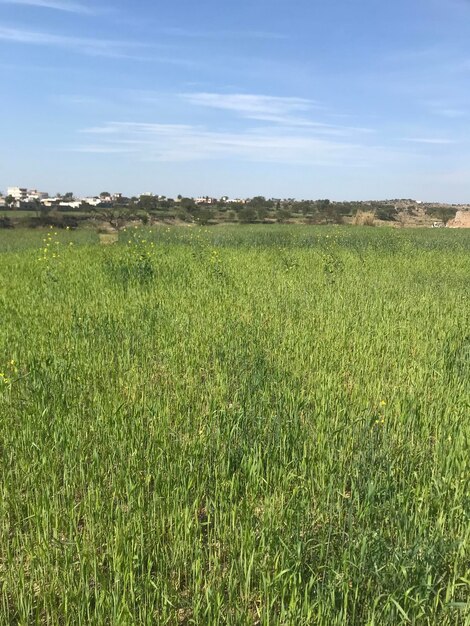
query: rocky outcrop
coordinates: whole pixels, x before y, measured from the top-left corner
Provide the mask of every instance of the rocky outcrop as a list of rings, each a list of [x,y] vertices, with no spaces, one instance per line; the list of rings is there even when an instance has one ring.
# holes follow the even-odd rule
[[[456,214],[455,218],[447,223],[448,228],[470,228],[470,210],[459,210]]]

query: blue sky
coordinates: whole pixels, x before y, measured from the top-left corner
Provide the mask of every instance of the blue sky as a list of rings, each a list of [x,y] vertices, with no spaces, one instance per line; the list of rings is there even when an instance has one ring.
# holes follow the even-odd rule
[[[410,197],[425,200],[470,202],[470,0],[329,0],[237,0],[173,0],[169,2],[117,0],[0,0],[0,69],[4,94],[0,101],[0,189],[14,185],[81,194],[96,194],[104,190],[135,194],[146,191],[169,195],[214,195],[349,199]]]

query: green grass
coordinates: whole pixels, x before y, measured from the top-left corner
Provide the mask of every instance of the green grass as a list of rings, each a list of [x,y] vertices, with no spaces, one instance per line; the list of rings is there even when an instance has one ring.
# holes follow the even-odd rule
[[[470,401],[470,232],[272,226],[268,227],[164,228],[123,232],[118,245],[97,246],[97,235],[89,231],[0,232],[0,373],[0,624],[132,625],[137,624],[255,625],[469,625],[470,547],[469,413]]]

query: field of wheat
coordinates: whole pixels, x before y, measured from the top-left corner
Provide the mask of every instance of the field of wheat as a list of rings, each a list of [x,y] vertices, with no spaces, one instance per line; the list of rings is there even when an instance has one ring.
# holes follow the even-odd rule
[[[395,626],[402,624],[454,626],[470,624],[470,233],[346,227],[242,227],[125,229],[115,245],[99,245],[97,234],[86,231],[0,231],[0,624],[39,625],[254,625]]]

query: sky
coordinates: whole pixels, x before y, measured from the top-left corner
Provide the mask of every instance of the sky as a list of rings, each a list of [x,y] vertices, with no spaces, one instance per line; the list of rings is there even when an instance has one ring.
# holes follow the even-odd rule
[[[254,196],[347,200],[399,198],[460,203],[470,203],[470,0],[224,0],[136,0],[0,0],[0,73],[3,90],[0,100],[0,191],[15,185],[48,191],[92,195],[105,191],[135,195],[149,191],[174,198],[177,194],[243,197]]]

